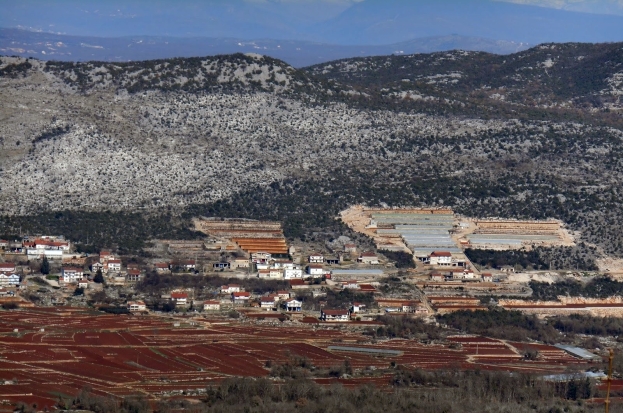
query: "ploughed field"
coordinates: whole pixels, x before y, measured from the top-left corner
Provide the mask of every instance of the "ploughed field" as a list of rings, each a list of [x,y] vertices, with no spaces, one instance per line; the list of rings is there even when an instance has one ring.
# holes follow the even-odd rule
[[[347,359],[355,371],[355,376],[347,379],[316,378],[317,383],[328,384],[338,381],[347,387],[368,384],[387,386],[392,376],[382,373],[369,375],[357,374],[368,367],[387,368],[393,362],[409,368],[436,369],[459,368],[534,372],[548,374],[565,371],[569,366],[586,367],[583,362],[554,347],[521,343],[508,343],[483,337],[465,336],[448,337],[447,343],[425,345],[416,341],[400,339],[370,343],[360,332],[347,332],[343,325],[294,323],[271,326],[221,319],[176,319],[151,316],[111,315],[77,308],[33,308],[3,312],[0,324],[0,382],[8,383],[0,387],[0,411],[12,411],[12,406],[19,401],[37,404],[40,409],[54,406],[62,396],[73,397],[85,386],[90,386],[95,394],[117,397],[142,394],[151,399],[165,398],[183,391],[194,393],[231,376],[261,377],[269,375],[268,360],[274,365],[287,363],[297,357],[304,357],[317,367],[339,366]],[[523,353],[530,348],[535,349],[541,354],[537,360],[524,360]],[[361,348],[393,350],[382,354],[361,352]],[[329,350],[330,346],[341,350]]]

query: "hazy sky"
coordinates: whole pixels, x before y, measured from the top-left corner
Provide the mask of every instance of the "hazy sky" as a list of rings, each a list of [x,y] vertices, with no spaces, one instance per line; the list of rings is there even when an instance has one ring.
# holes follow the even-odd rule
[[[455,34],[501,40],[530,43],[570,41],[598,42],[603,41],[623,41],[623,0],[174,0],[0,0],[0,27],[17,27],[31,30],[73,35],[110,37],[144,35],[190,37],[224,37],[246,39],[302,40],[340,44],[389,44],[423,37]]]
[[[550,8],[581,12],[605,14],[623,15],[623,0],[500,0],[514,3],[528,5],[532,5]]]

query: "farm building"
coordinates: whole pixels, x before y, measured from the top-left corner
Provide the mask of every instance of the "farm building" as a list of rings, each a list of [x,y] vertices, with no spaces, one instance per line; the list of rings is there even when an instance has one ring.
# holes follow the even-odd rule
[[[379,263],[378,257],[375,253],[368,251],[369,252],[364,252],[358,257],[357,261],[364,264],[374,265],[378,265]]]
[[[316,252],[311,254],[308,257],[308,262],[311,263],[324,263],[324,256],[321,254]]]
[[[132,302],[128,302],[127,307],[130,312],[146,311],[146,304],[142,301],[130,301]]]
[[[349,321],[350,315],[350,310],[332,309],[322,309],[320,319],[323,321]]]
[[[208,301],[204,301],[203,306],[203,310],[206,311],[216,311],[220,310],[220,303],[219,301],[209,300]]]

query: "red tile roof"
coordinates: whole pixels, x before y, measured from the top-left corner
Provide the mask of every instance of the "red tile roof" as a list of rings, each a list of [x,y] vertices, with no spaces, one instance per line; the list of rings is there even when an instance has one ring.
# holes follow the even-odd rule
[[[450,252],[446,251],[433,251],[430,256],[433,257],[451,257],[452,255]]]
[[[346,310],[338,310],[340,309],[333,310],[327,309],[329,310],[322,310],[322,314],[323,313],[327,315],[333,316],[348,315],[350,311]]]
[[[188,294],[186,293],[171,293],[171,298],[176,299],[181,299],[188,298]]]

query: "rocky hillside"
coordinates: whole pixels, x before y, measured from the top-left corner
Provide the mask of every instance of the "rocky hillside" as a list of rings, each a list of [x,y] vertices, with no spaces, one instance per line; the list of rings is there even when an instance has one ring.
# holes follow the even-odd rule
[[[570,43],[566,44],[545,44],[516,54],[500,56],[486,53],[457,51],[403,56],[390,56],[349,59],[313,66],[306,70],[311,74],[354,87],[365,93],[411,100],[431,100],[441,98],[469,102],[505,102],[519,107],[542,108],[583,109],[593,112],[623,109],[623,43],[601,44],[597,45]]]
[[[621,126],[621,44],[600,45],[545,45],[510,56],[460,52],[353,59],[297,70],[277,60],[254,55],[239,55],[124,63],[60,63],[2,57],[0,67],[0,216],[0,234],[17,230],[62,233],[83,241],[85,230],[102,243],[136,236],[136,224],[127,235],[122,224],[130,211],[143,239],[169,233],[194,215],[213,215],[283,220],[289,237],[307,237],[331,231],[338,210],[354,203],[401,205],[447,205],[466,215],[563,219],[581,238],[578,260],[605,253],[623,257],[622,222],[623,134]],[[193,235],[180,230],[179,237]],[[133,247],[143,241],[129,240]]]

